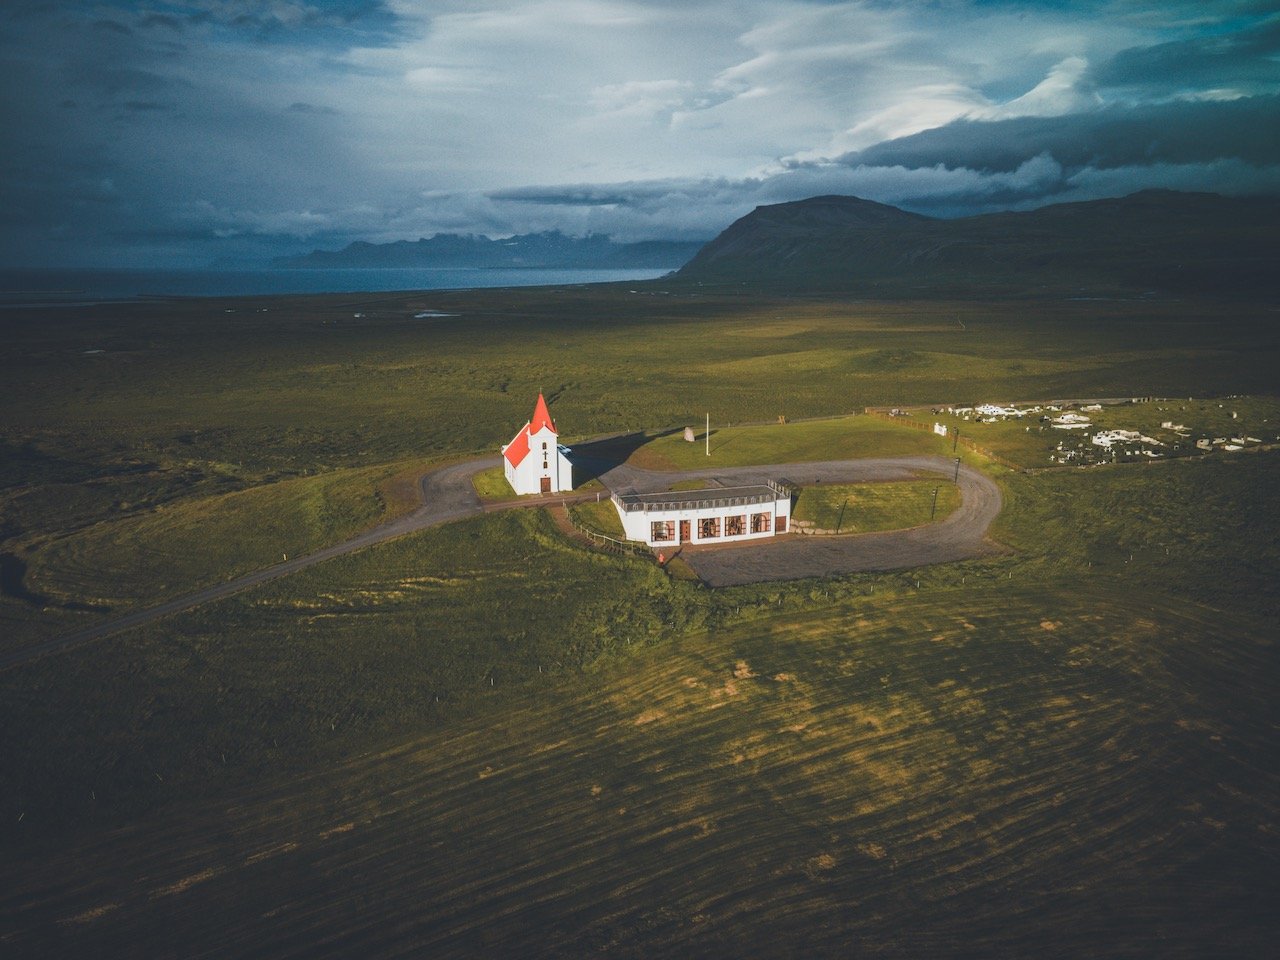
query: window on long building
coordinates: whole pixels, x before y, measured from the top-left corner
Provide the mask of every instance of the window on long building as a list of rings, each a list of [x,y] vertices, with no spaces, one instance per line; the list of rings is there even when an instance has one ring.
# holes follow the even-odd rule
[[[675,520],[668,520],[666,521],[655,521],[651,523],[651,542],[660,542],[671,541],[675,539]]]
[[[745,530],[745,515],[725,516],[725,536],[740,536],[744,534]]]
[[[751,514],[751,533],[755,534],[760,533],[769,532],[771,524],[771,515],[766,512]]]
[[[720,520],[717,516],[710,518],[703,518],[698,521],[698,535],[699,539],[719,538],[720,534]]]

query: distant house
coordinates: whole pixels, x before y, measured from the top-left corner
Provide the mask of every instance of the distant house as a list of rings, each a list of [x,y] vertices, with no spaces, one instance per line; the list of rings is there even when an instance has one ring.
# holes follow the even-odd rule
[[[627,539],[641,541],[653,546],[670,546],[721,543],[769,537],[786,532],[790,523],[791,491],[787,487],[771,482],[747,486],[657,493],[614,494],[612,500],[623,525]]]
[[[1079,414],[1068,412],[1058,417],[1052,419],[1051,424],[1054,429],[1078,429],[1088,427],[1091,422],[1089,418]]]
[[[543,395],[539,393],[532,418],[517,433],[510,443],[502,447],[503,462],[506,479],[516,494],[556,493],[573,489],[572,470],[568,457],[569,449],[559,444],[557,431]]]
[[[1017,418],[1025,416],[1027,412],[1011,406],[1006,407],[995,404],[982,404],[975,408],[976,414],[983,418],[992,419]]]
[[[1118,444],[1134,444],[1163,445],[1159,440],[1143,435],[1139,431],[1118,429],[1099,431],[1090,441],[1095,445],[1109,449]]]

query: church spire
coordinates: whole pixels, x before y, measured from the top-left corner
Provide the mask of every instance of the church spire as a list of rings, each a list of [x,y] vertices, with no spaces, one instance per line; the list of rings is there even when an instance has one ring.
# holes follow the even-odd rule
[[[557,433],[554,423],[551,417],[543,394],[539,392],[535,410],[528,429],[530,434],[536,433],[544,427],[548,427],[552,433]]]

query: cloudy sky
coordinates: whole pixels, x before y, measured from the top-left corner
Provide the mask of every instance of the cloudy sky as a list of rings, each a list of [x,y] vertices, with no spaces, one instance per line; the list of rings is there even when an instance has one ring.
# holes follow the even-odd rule
[[[191,265],[450,232],[502,235],[548,229],[609,233],[619,239],[708,238],[756,205],[827,193],[852,194],[943,217],[1118,195],[1154,186],[1235,194],[1280,193],[1280,15],[1273,0],[467,0],[5,0],[0,7],[0,265]]]

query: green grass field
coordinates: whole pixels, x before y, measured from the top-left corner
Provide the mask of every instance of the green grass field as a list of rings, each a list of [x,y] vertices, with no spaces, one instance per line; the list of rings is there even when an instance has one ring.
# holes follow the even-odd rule
[[[24,586],[39,602],[5,598],[0,607],[0,620],[5,626],[3,646],[17,646],[107,615],[118,615],[133,609],[345,540],[362,529],[402,513],[417,503],[411,491],[399,490],[395,481],[421,470],[421,465],[392,464],[381,467],[336,470],[319,476],[292,479],[199,499],[185,498],[115,519],[103,520],[40,543],[29,555]]]
[[[506,479],[503,466],[499,466],[477,472],[472,479],[473,486],[481,500],[491,502],[514,499],[516,495]]]
[[[939,303],[908,304],[668,296],[607,286],[592,288],[264,300],[270,312],[253,313],[254,303],[129,304],[26,316],[10,310],[4,319],[7,350],[0,360],[0,421],[5,483],[116,483],[127,500],[141,492],[127,481],[149,467],[148,492],[180,480],[187,488],[229,477],[246,484],[273,476],[469,451],[495,451],[526,418],[541,385],[568,440],[617,430],[700,426],[709,411],[715,428],[731,423],[846,414],[866,406],[1083,395],[1197,395],[1273,392],[1276,333],[1266,308],[1151,303],[1025,304]],[[459,313],[455,319],[413,320],[424,307]]]
[[[236,786],[231,803],[195,800],[122,834],[97,830],[75,844],[45,844],[6,865],[16,873],[2,902],[21,922],[16,951],[119,948],[156,953],[175,936],[222,954],[273,955],[280,936],[318,956],[340,956],[353,942],[377,953],[419,952],[437,956],[702,955],[843,956],[852,943],[871,955],[1099,956],[1264,956],[1274,932],[1268,889],[1274,870],[1275,766],[1256,762],[1274,754],[1267,677],[1275,668],[1274,644],[1194,605],[1168,599],[1134,617],[1133,597],[1108,582],[1087,590],[994,582],[978,589],[907,592],[767,616],[739,626],[692,633],[533,689],[496,685],[471,715],[416,734],[341,751],[300,779],[269,775]],[[194,787],[165,767],[150,791],[188,797]],[[344,713],[331,733],[325,709],[309,725],[341,744]],[[430,694],[405,688],[406,710],[429,711]],[[278,732],[281,757],[298,749],[287,728]]]
[[[570,513],[578,523],[602,535],[619,540],[625,540],[625,533],[616,508],[607,496],[598,502],[590,502],[570,507]]]
[[[503,467],[499,466],[477,472],[472,479],[473,486],[482,501],[497,502],[517,499],[517,495],[507,481]],[[604,486],[597,480],[593,478],[577,484],[574,489],[579,492],[604,491]]]
[[[817,529],[851,533],[862,533],[905,528],[930,522],[931,518],[942,520],[960,505],[959,491],[952,485],[935,479],[874,484],[836,484],[807,487],[801,490],[791,514],[795,520],[813,524]]]
[[[679,432],[654,438],[631,455],[631,463],[651,469],[695,469],[802,461],[946,453],[950,449],[941,437],[909,430],[874,417],[853,416],[835,419],[782,424],[712,427],[710,457],[706,454],[701,430],[695,443],[686,442]]]
[[[1019,474],[963,455],[998,479],[1007,504],[992,533],[1010,554],[916,571],[714,590],[664,574],[649,560],[600,554],[564,536],[540,510],[489,515],[383,544],[207,606],[0,674],[0,939],[5,957],[163,955],[197,942],[209,954],[340,956],[1269,956],[1279,931],[1273,913],[1279,759],[1274,732],[1280,453],[1264,451],[1167,463]],[[414,502],[408,464],[498,449],[543,387],[565,437],[649,430],[617,443],[641,465],[679,468],[950,451],[942,437],[867,415],[756,428],[742,423],[851,413],[863,407],[1069,396],[1261,394],[1241,403],[1241,416],[1269,418],[1277,337],[1270,309],[1185,303],[890,304],[663,295],[652,286],[284,299],[252,304],[141,304],[3,317],[9,349],[0,359],[0,554],[7,556],[0,626],[16,645],[106,614],[73,607],[86,601],[123,607],[344,536]],[[712,411],[712,458],[679,436]],[[1025,431],[990,441],[1003,457],[1036,452]],[[412,321],[425,308],[460,313],[458,320]],[[1177,420],[1191,411],[1116,410]]]

